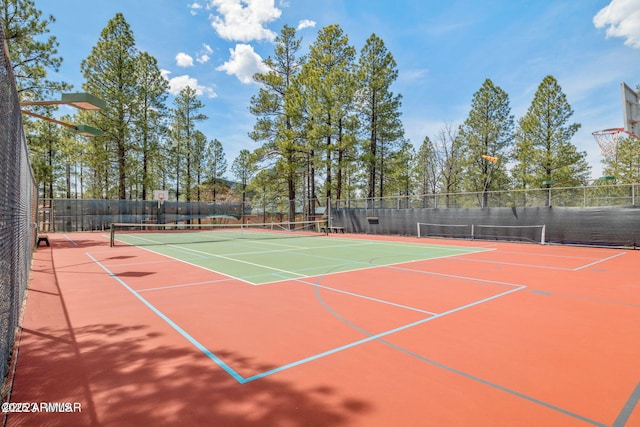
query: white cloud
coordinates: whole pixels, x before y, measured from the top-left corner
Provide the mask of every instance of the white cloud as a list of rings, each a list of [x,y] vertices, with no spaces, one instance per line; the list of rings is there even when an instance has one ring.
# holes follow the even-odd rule
[[[169,82],[169,93],[174,96],[179,95],[182,90],[187,87],[191,87],[196,93],[196,95],[201,96],[205,95],[209,98],[215,98],[217,95],[213,88],[201,85],[196,78],[191,77],[188,75],[182,75],[171,78],[168,76],[172,73],[167,70],[161,70],[161,74]]]
[[[201,64],[203,64],[209,61],[210,60],[210,56],[206,54],[200,54],[196,59],[197,62]]]
[[[298,22],[297,30],[301,30],[307,28],[312,28],[316,26],[316,22],[311,20],[305,19]]]
[[[176,55],[176,62],[178,66],[183,67],[190,67],[194,65],[193,62],[193,58],[189,55],[185,53],[181,52]]]
[[[195,2],[188,6],[191,10],[191,14],[193,15],[197,15],[198,11],[203,8],[201,4],[197,2]]]
[[[235,75],[242,83],[247,84],[253,82],[253,75],[256,73],[264,73],[268,71],[268,68],[263,64],[262,59],[254,50],[252,46],[245,44],[238,44],[234,49],[230,49],[230,59],[218,68],[219,71],[224,71],[230,75]]]
[[[414,69],[408,69],[399,73],[399,80],[406,84],[409,84],[417,82],[423,81],[429,73],[429,69],[425,68],[416,68]]]
[[[256,40],[274,40],[276,36],[274,32],[265,27],[265,25],[279,18],[281,14],[281,10],[274,6],[274,0],[210,0],[210,6],[216,8],[218,15],[210,15],[212,26],[223,39],[246,42]]]
[[[213,53],[213,49],[207,44],[203,44],[203,49],[198,52],[196,60],[198,63],[203,64],[207,62],[211,59],[211,54]]]
[[[596,28],[600,29],[606,27],[606,37],[619,37],[626,38],[625,44],[634,48],[640,48],[640,2],[637,0],[612,0],[610,4],[601,9],[593,18],[593,22]]]

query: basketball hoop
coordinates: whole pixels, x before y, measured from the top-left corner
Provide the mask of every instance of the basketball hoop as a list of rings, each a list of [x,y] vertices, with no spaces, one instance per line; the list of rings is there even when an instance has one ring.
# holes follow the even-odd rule
[[[481,155],[481,159],[482,158],[492,163],[497,163],[499,159],[498,158],[498,157],[491,156],[487,155]]]
[[[629,132],[622,128],[612,128],[593,132],[592,134],[599,146],[602,154],[606,158],[615,157],[618,145],[623,140],[630,137],[640,139],[639,137],[630,132]]]

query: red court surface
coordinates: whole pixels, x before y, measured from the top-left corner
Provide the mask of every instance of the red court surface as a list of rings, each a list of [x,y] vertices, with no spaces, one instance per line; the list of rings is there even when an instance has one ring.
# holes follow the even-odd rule
[[[632,250],[382,237],[378,240],[485,247],[487,251],[256,286],[136,247],[108,247],[108,239],[101,233],[50,234],[51,246],[36,250],[13,379],[11,404],[41,411],[5,413],[8,426],[151,426],[616,426],[640,426],[640,281],[637,276],[640,252]]]

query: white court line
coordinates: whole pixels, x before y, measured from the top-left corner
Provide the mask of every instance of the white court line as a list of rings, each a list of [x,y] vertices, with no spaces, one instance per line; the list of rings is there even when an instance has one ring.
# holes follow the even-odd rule
[[[592,257],[583,256],[567,255],[560,255],[548,253],[537,253],[517,251],[513,251],[497,249],[498,252],[508,254],[512,254],[525,255],[531,257],[540,257],[563,258],[569,259],[590,260],[596,260],[600,258],[594,256]]]
[[[588,260],[591,259],[596,259],[593,262],[576,267],[569,268],[567,267],[557,267],[538,264],[515,263],[496,260],[488,260],[468,258],[460,257],[459,259],[466,261],[496,264],[535,268],[556,270],[565,271],[578,271],[620,256],[626,254],[626,252],[622,252],[609,257],[603,258],[602,259],[583,257],[568,257],[564,256],[552,257],[555,258],[568,258]],[[522,253],[518,252],[519,254],[528,255],[527,253]]]
[[[141,292],[158,291],[177,288],[196,286],[210,284],[229,282],[234,279],[230,278],[227,278],[225,279],[213,280],[207,281],[188,283],[182,284],[172,285],[161,287],[148,288],[140,289],[136,289],[136,292]]]
[[[578,271],[592,266],[612,259],[626,254],[628,252],[623,252],[616,254],[606,258],[598,260],[593,262],[574,269],[573,271]]]
[[[558,270],[565,271],[575,271],[575,269],[573,268],[558,267],[548,266],[537,264],[532,264],[516,263],[500,261],[492,260],[482,260],[467,258],[460,258],[461,260],[475,262],[506,265],[535,268],[546,269]]]
[[[213,270],[208,268],[185,260],[180,258],[175,257],[149,249],[149,248],[137,246],[131,246],[132,248],[141,249],[152,253],[161,256],[199,268],[207,271],[213,273],[230,278],[231,279],[240,281],[251,285],[255,285],[255,284],[247,280],[227,274],[219,271]],[[88,253],[86,253],[90,256],[94,256],[92,254]]]
[[[213,254],[188,248],[184,248],[176,245],[166,245],[172,247],[181,251],[188,252],[203,254],[217,258],[225,259],[231,261],[249,265],[270,270],[276,271],[282,273],[294,275],[294,276],[305,277],[305,275],[273,267],[266,266],[261,264],[254,263],[249,261],[240,260],[232,258],[217,254]]]
[[[322,277],[339,274],[356,272],[378,268],[394,268],[403,269],[395,266],[413,263],[423,262],[448,258],[454,258],[462,255],[466,255],[469,253],[464,253],[462,254],[455,254],[445,255],[423,259],[396,262],[395,263],[372,265],[366,263],[362,261],[350,261],[350,263],[367,265],[366,267],[354,268],[344,271],[338,271],[326,273],[322,273],[313,275],[308,275],[300,279],[315,277]],[[278,280],[256,284],[256,286],[267,285],[278,283],[289,280],[301,280],[299,279],[281,279],[283,280]],[[427,273],[420,270],[414,270],[406,269],[407,271],[411,271],[423,273]]]
[[[433,272],[431,271],[417,270],[409,268],[390,266],[390,268],[395,269],[402,271],[406,271],[415,273],[419,273],[428,275],[432,275],[463,280],[482,282],[492,284],[509,286],[514,287],[525,288],[528,286],[507,282],[497,281],[463,276],[441,273]]]
[[[434,248],[445,251],[456,251],[457,253],[414,260],[405,260],[394,263],[373,265],[360,261],[351,261],[339,265],[335,267],[351,264],[356,265],[365,265],[360,268],[350,268],[345,271],[337,271],[328,273],[310,274],[303,274],[236,259],[225,256],[188,248],[178,245],[173,245],[163,244],[160,246],[171,247],[177,251],[194,255],[199,256],[203,259],[210,258],[220,258],[274,271],[299,277],[291,277],[283,278],[267,282],[255,283],[248,280],[237,277],[204,267],[182,259],[175,257],[141,246],[130,246],[133,248],[137,248],[178,261],[191,265],[247,283],[256,286],[266,285],[284,282],[290,280],[303,279],[311,277],[331,275],[393,266],[416,262],[429,261],[438,259],[462,256],[480,252],[494,251],[496,249],[490,248],[478,248],[458,246],[452,246],[416,243],[397,243],[382,241],[369,241],[357,239],[343,238],[336,238],[345,241],[349,241],[354,242],[352,246],[389,246],[410,247],[414,248],[418,246],[426,248]],[[139,239],[159,243],[152,240],[138,237]],[[345,247],[345,245],[331,245],[334,247]],[[246,251],[235,255],[247,255]],[[254,277],[265,276],[259,275]]]
[[[331,291],[338,293],[340,293],[358,298],[372,301],[396,307],[425,314],[432,315],[438,315],[439,313],[429,311],[388,301],[372,297],[343,290],[322,285],[301,279],[295,279],[296,282]]]
[[[79,244],[72,239],[71,239],[65,232],[64,237],[75,246],[77,247],[78,245]]]

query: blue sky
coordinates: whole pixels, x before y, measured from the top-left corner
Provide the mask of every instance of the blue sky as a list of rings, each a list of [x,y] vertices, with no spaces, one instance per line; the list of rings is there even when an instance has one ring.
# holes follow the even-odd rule
[[[538,86],[547,74],[557,79],[574,111],[572,121],[583,126],[572,142],[581,150],[587,151],[594,179],[601,175],[601,154],[590,132],[622,125],[620,83],[625,82],[634,88],[640,83],[640,0],[396,0],[392,1],[350,0],[35,0],[36,7],[46,15],[52,14],[57,20],[49,29],[59,39],[59,52],[64,61],[57,77],[74,85],[79,91],[83,82],[79,64],[89,53],[109,20],[120,11],[132,28],[138,48],[155,56],[175,93],[188,84],[199,92],[208,120],[198,126],[211,139],[216,138],[222,142],[230,165],[242,148],[252,150],[259,146],[247,136],[256,119],[248,111],[250,97],[258,92],[258,87],[249,77],[260,68],[260,59],[273,54],[273,39],[285,24],[297,27],[306,47],[315,40],[318,30],[328,25],[339,24],[358,52],[372,32],[382,38],[398,64],[399,77],[391,90],[403,96],[402,117],[406,136],[417,148],[426,135],[433,139],[446,124],[458,125],[467,117],[473,95],[487,77],[509,94],[512,112],[516,119],[524,115]]]

